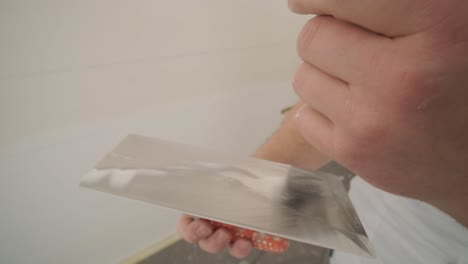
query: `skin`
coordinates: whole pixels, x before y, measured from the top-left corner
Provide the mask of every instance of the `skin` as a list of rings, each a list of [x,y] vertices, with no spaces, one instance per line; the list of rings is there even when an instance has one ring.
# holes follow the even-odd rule
[[[424,201],[437,207],[450,215],[463,225],[468,226],[468,212],[465,207],[468,201],[468,103],[468,4],[466,0],[346,0],[289,0],[289,9],[302,14],[321,14],[307,22],[299,36],[297,46],[299,56],[303,61],[294,78],[293,85],[294,89],[306,106],[299,110],[295,120],[298,129],[306,140],[328,156],[346,166],[376,187],[395,194]]]
[[[468,226],[468,187],[468,116],[468,4],[467,0],[346,0],[288,0],[289,8],[295,13],[320,15],[307,22],[299,36],[297,44],[298,55],[303,61],[297,71],[293,81],[293,88],[304,103],[299,103],[288,116],[282,126],[253,156],[312,169],[325,163],[329,157],[348,167],[374,186],[391,193],[424,201],[441,209],[463,225]],[[229,237],[220,235],[227,231],[220,229],[213,233],[211,227],[204,221],[193,221],[189,216],[182,216],[177,228],[186,241],[193,243],[199,241],[200,247],[213,254],[228,246],[232,256],[240,258],[247,256],[252,246],[242,247],[245,241],[237,241],[232,245],[228,245]],[[208,231],[202,236],[193,235],[204,226]]]

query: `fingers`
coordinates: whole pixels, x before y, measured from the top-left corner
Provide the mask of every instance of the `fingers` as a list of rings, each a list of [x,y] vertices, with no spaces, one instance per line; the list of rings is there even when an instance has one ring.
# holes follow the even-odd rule
[[[193,243],[206,238],[212,234],[213,230],[212,226],[208,222],[204,220],[198,220],[194,221],[192,217],[186,215],[182,215],[177,224],[177,229],[182,238],[189,243]]]
[[[231,256],[241,259],[247,257],[250,253],[252,249],[252,243],[245,239],[239,239],[230,247],[229,248],[229,252]]]
[[[392,37],[408,35],[419,32],[427,28],[447,15],[444,9],[443,1],[411,0],[393,0],[395,1],[382,0],[289,0],[288,5],[291,11],[301,14],[322,14],[331,15],[339,19],[350,22],[372,31]]]
[[[190,243],[198,242],[201,249],[209,253],[217,253],[228,247],[231,241],[231,235],[227,230],[220,228],[213,232],[213,228],[206,220],[195,220],[190,216],[186,215],[182,215],[177,224],[177,230],[184,240]],[[245,239],[237,239],[233,245],[229,247],[229,253],[234,257],[239,258],[243,258],[247,257],[252,249],[252,243]]]
[[[334,148],[333,143],[333,139],[334,127],[330,120],[322,114],[314,109],[306,105],[304,105],[297,113],[294,120],[297,127],[304,139],[323,153],[327,155],[332,156],[333,150]]]
[[[328,16],[320,16],[314,18],[307,22],[299,36],[297,46],[298,53],[300,58],[327,73],[350,84],[360,84],[368,78],[384,62],[385,56],[388,56],[391,40],[385,37],[370,32],[363,29]]]
[[[206,238],[199,241],[199,245],[201,249],[209,253],[217,253],[224,249],[229,243],[231,239],[231,236],[229,232],[222,228],[218,228],[213,234]]]
[[[350,91],[346,83],[330,76],[319,69],[307,63],[303,63],[296,72],[293,83],[293,87],[295,91],[304,103],[322,113],[334,123],[346,121],[347,117],[347,107],[350,96]]]

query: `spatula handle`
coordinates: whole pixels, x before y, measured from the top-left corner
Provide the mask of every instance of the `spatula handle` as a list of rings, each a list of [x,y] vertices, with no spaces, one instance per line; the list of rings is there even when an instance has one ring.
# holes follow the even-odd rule
[[[288,240],[283,238],[259,232],[222,223],[214,221],[209,221],[212,226],[216,229],[219,228],[223,228],[227,230],[231,233],[231,243],[241,238],[249,240],[252,244],[254,248],[268,252],[278,253],[282,253],[288,249],[289,244]]]

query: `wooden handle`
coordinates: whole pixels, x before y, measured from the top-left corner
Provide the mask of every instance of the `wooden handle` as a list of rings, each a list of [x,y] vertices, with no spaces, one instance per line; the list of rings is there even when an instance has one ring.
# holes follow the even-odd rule
[[[231,242],[233,242],[240,238],[244,238],[252,242],[253,247],[263,251],[277,253],[281,253],[287,250],[289,245],[288,240],[283,238],[251,230],[238,227],[231,225],[218,222],[214,221],[208,221],[216,228],[223,228],[227,230],[231,233]]]

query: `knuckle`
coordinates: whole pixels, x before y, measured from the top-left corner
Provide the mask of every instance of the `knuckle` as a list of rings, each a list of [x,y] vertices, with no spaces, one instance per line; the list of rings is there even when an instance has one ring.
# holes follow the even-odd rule
[[[406,90],[409,90],[406,88],[412,88],[422,86],[420,85],[424,82],[427,77],[424,71],[421,67],[416,66],[413,64],[409,66],[401,68],[397,71],[396,72],[395,76],[396,86]]]
[[[244,249],[240,248],[236,244],[231,248],[229,250],[230,255],[236,258],[241,259],[247,257],[250,253],[251,249]]]
[[[193,223],[189,224],[188,228],[189,227],[188,229],[190,234],[195,234],[196,230],[200,227],[200,222],[198,221],[194,221],[196,222],[191,222]]]
[[[296,93],[300,96],[304,87],[306,74],[307,74],[306,71],[307,66],[306,63],[302,63],[298,68],[296,71],[295,76],[294,74],[292,85]]]
[[[355,167],[356,166],[358,161],[362,159],[362,150],[364,146],[365,145],[361,142],[357,142],[352,139],[346,138],[342,140],[341,139],[340,143],[336,144],[335,151],[334,155],[335,155],[337,161],[347,165],[351,168]]]
[[[384,128],[383,129],[384,124],[382,124],[382,119],[375,117],[363,117],[362,120],[355,125],[354,130],[354,137],[360,141],[369,142],[373,142],[378,140],[382,138],[383,134]]]
[[[330,18],[323,16],[318,16],[309,20],[305,25],[301,31],[298,38],[297,43],[297,50],[299,57],[300,57],[304,59],[305,58],[308,51],[312,46],[315,38],[321,27],[323,27],[324,23],[330,19]]]
[[[214,253],[211,246],[206,242],[202,240],[198,243],[200,248],[200,249],[208,253]]]
[[[233,258],[234,257],[238,259],[242,259],[245,258],[250,254],[247,252],[235,251],[231,251],[230,254]]]
[[[189,224],[185,230],[184,234],[184,238],[187,242],[192,243],[197,242],[195,241],[199,240],[198,236],[196,234],[196,230],[200,227],[200,223],[198,222],[191,222],[193,223]]]
[[[188,233],[190,232],[186,232],[182,234],[183,239],[187,242],[189,243],[193,243],[197,241],[197,239],[194,234]]]
[[[200,248],[207,252],[212,254],[217,253],[224,249],[228,244],[230,240],[230,234],[225,231],[221,230],[223,229],[218,229],[218,230],[207,238],[205,239],[200,240],[199,243]]]
[[[378,76],[385,76],[388,71],[388,66],[386,62],[390,60],[390,56],[393,56],[392,52],[388,51],[390,49],[386,47],[379,47],[379,49],[371,48],[367,49],[368,55],[368,60],[363,70],[358,77],[363,84],[372,85],[377,85],[377,86],[381,85],[381,78],[375,78]]]
[[[382,143],[386,138],[386,134],[388,131],[386,123],[381,121],[384,120],[377,117],[377,114],[371,117],[367,116],[360,117],[359,119],[353,121],[348,131],[341,137],[340,141],[335,144],[335,155],[337,159],[351,166],[359,167],[359,166],[368,159],[368,155],[371,147]]]
[[[419,108],[419,105],[426,99],[434,95],[434,89],[436,86],[437,79],[442,77],[439,75],[433,75],[422,65],[411,64],[407,67],[401,68],[394,73],[392,86],[395,87],[392,91],[395,95],[392,101],[394,111],[395,109],[395,114],[405,115]]]
[[[225,246],[221,244],[211,240],[201,240],[199,243],[200,248],[204,251],[208,253],[213,254],[220,252],[224,247]]]

